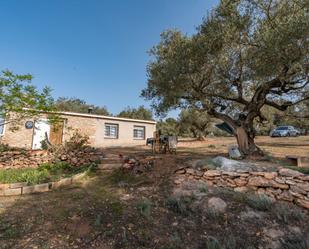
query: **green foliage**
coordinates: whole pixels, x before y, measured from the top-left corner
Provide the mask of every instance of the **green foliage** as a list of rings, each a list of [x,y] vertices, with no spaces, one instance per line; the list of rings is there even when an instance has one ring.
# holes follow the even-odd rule
[[[211,122],[209,115],[205,112],[201,112],[200,110],[191,108],[186,108],[188,109],[183,109],[179,115],[179,119],[178,120],[180,132],[183,136],[184,135],[188,134],[190,136],[200,139],[204,139],[205,136],[209,133],[208,129],[210,125],[210,120]]]
[[[272,199],[265,195],[253,195],[249,197],[248,196],[247,201],[248,205],[253,208],[260,211],[268,211],[272,209],[273,203]]]
[[[5,117],[5,122],[12,124],[9,126],[12,131],[18,129],[21,124],[21,120],[28,118],[32,119],[38,116],[39,113],[35,110],[46,111],[54,111],[53,99],[51,96],[51,90],[46,86],[41,92],[33,85],[31,83],[33,77],[29,74],[23,75],[19,75],[5,69],[0,76],[0,117]]]
[[[89,108],[91,108],[93,114],[104,115],[110,115],[110,114],[105,106],[100,107],[89,104],[87,104],[84,100],[77,98],[75,98],[59,97],[55,103],[55,105],[56,109],[60,111],[74,112],[81,113],[88,113]]]
[[[152,203],[148,200],[142,200],[137,203],[137,208],[138,210],[143,216],[147,218],[149,217],[151,213]]]
[[[140,106],[137,108],[127,107],[116,116],[120,117],[129,118],[135,119],[146,120],[153,120],[153,115],[151,110],[144,107],[144,106]]]
[[[192,36],[184,35],[179,31],[169,30],[161,34],[161,41],[149,51],[151,57],[148,67],[148,86],[141,92],[144,98],[152,101],[152,105],[158,114],[165,113],[171,109],[187,107],[197,109],[223,121],[227,122],[234,130],[241,125],[250,136],[254,136],[254,121],[261,123],[265,121],[261,108],[267,105],[281,111],[286,111],[288,107],[298,104],[309,98],[309,92],[307,58],[309,28],[308,5],[306,0],[277,1],[267,0],[260,1],[242,0],[232,1],[222,0]],[[253,151],[257,147],[251,146],[249,150]]]
[[[86,135],[81,134],[79,131],[74,131],[73,135],[72,135],[68,141],[66,141],[65,145],[65,149],[69,151],[74,150],[79,150],[83,148],[89,144],[89,137]]]
[[[47,182],[53,180],[58,180],[62,177],[66,177],[82,172],[87,171],[87,172],[91,171],[95,169],[95,165],[86,165],[79,167],[74,167],[66,163],[60,162],[56,163],[46,163],[41,165],[36,169],[32,168],[22,169],[0,169],[0,183],[8,183],[25,182],[30,185]]]
[[[165,120],[161,120],[157,122],[157,126],[156,128],[161,131],[161,134],[168,135],[176,135],[176,136],[180,135],[179,129],[179,125],[177,120],[173,118],[168,118]]]

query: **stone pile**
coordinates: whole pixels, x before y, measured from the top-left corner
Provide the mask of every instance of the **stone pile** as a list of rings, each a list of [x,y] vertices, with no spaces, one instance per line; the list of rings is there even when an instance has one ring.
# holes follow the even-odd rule
[[[274,199],[287,201],[296,203],[296,204],[305,208],[309,209],[309,175],[305,175],[297,171],[285,168],[278,168],[276,171],[270,172],[252,171],[240,169],[233,171],[227,171],[218,169],[214,170],[209,170],[205,169],[201,170],[190,168],[182,168],[174,172],[178,175],[175,180],[175,184],[179,184],[187,179],[196,179],[207,183],[208,185],[222,187],[228,187],[234,189],[234,191],[243,192],[254,192],[260,194],[264,194]]]
[[[62,153],[58,154],[54,160],[59,160],[63,162],[67,162],[73,166],[79,166],[92,163],[100,163],[104,157],[102,150],[90,147],[84,147],[86,148],[81,148],[74,150],[69,151],[65,151]]]
[[[0,168],[19,168],[32,167],[36,167],[43,163],[45,163],[51,161],[53,157],[52,154],[47,151],[37,151],[15,150],[11,150],[9,151],[1,152],[0,155]]]

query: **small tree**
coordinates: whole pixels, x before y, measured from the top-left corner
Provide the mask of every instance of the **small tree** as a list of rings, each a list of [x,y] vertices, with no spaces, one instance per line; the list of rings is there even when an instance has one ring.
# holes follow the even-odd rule
[[[153,100],[153,106],[159,114],[173,108],[188,106],[205,111],[211,116],[225,121],[233,130],[238,142],[240,150],[245,154],[262,153],[254,142],[255,133],[254,128],[254,121],[263,122],[265,118],[261,110],[265,104],[283,112],[289,107],[300,103],[309,98],[308,55],[309,33],[308,0],[221,0],[220,4],[204,21],[193,36],[186,36],[177,31],[167,31],[162,34],[160,43],[149,52],[152,58],[148,66],[148,87],[142,91],[142,96],[149,100]]]
[[[195,109],[190,108],[188,109],[183,109],[179,115],[178,124],[179,122],[180,131],[182,134],[191,133],[194,137],[199,139],[200,140],[204,140],[206,135],[208,134],[208,130],[207,130],[210,124],[210,120],[209,116],[205,111],[204,113],[200,111]]]
[[[157,126],[156,128],[161,131],[161,134],[166,135],[174,135],[178,136],[180,134],[179,131],[179,124],[177,120],[173,118],[167,118],[165,121],[161,120],[157,122]]]
[[[139,106],[138,108],[127,107],[116,116],[120,117],[129,118],[135,119],[148,120],[153,120],[153,118],[152,111],[148,109],[143,106]]]
[[[37,90],[37,88],[30,83],[33,77],[29,74],[23,75],[14,74],[12,71],[4,70],[0,76],[0,115],[4,121],[0,123],[1,127],[2,125],[10,123],[10,129],[17,129],[20,121],[26,118],[34,118],[39,115],[38,110],[45,112],[53,111],[53,99],[50,94],[51,90],[46,86],[42,91]]]
[[[110,114],[105,106],[99,107],[101,106],[96,106],[89,104],[87,104],[84,100],[77,98],[75,98],[59,97],[55,103],[55,108],[60,111],[74,112],[81,113],[88,113],[90,107],[91,109],[93,114],[104,115],[110,115]]]

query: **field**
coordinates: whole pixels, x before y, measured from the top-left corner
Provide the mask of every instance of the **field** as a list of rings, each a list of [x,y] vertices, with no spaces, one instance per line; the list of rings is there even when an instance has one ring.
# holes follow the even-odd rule
[[[93,176],[85,179],[79,184],[51,192],[19,197],[0,197],[0,249],[23,248],[100,248],[104,249],[113,248],[158,248],[169,249],[196,248],[200,249],[281,248],[297,248],[304,249],[308,247],[309,224],[309,212],[292,204],[280,203],[270,203],[266,200],[255,199],[226,189],[210,187],[190,180],[181,189],[174,184],[174,171],[191,160],[197,158],[209,158],[227,153],[227,145],[235,143],[234,138],[209,138],[205,141],[180,141],[177,155],[157,155],[153,168],[141,174],[124,173],[118,170],[112,171],[99,171]],[[275,158],[284,159],[286,155],[309,156],[309,136],[293,138],[279,138],[259,137],[256,143]],[[141,158],[152,155],[148,147],[136,147],[134,148],[115,148],[105,150],[108,155],[132,155],[137,158]],[[226,213],[209,212],[205,203],[211,197],[220,197],[227,203]],[[271,165],[278,164],[277,160],[262,163]]]

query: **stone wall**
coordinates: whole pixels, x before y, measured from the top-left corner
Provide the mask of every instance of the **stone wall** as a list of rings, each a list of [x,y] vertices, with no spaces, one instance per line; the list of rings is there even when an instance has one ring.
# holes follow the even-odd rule
[[[90,147],[85,147],[85,148],[68,151],[63,150],[57,153],[53,153],[46,151],[17,150],[13,150],[0,153],[0,168],[34,168],[44,163],[60,161],[69,163],[73,166],[79,166],[88,164],[93,163],[100,163],[104,156],[101,150]]]
[[[235,172],[216,170],[197,170],[190,168],[183,168],[176,171],[177,176],[175,182],[176,184],[180,183],[188,178],[203,181],[209,185],[221,187],[228,187],[234,189],[234,191],[243,192],[254,192],[260,194],[264,194],[274,199],[286,201],[295,203],[300,206],[309,209],[309,176],[296,171],[284,168],[279,168],[278,171],[270,172],[259,172],[239,171]]]

